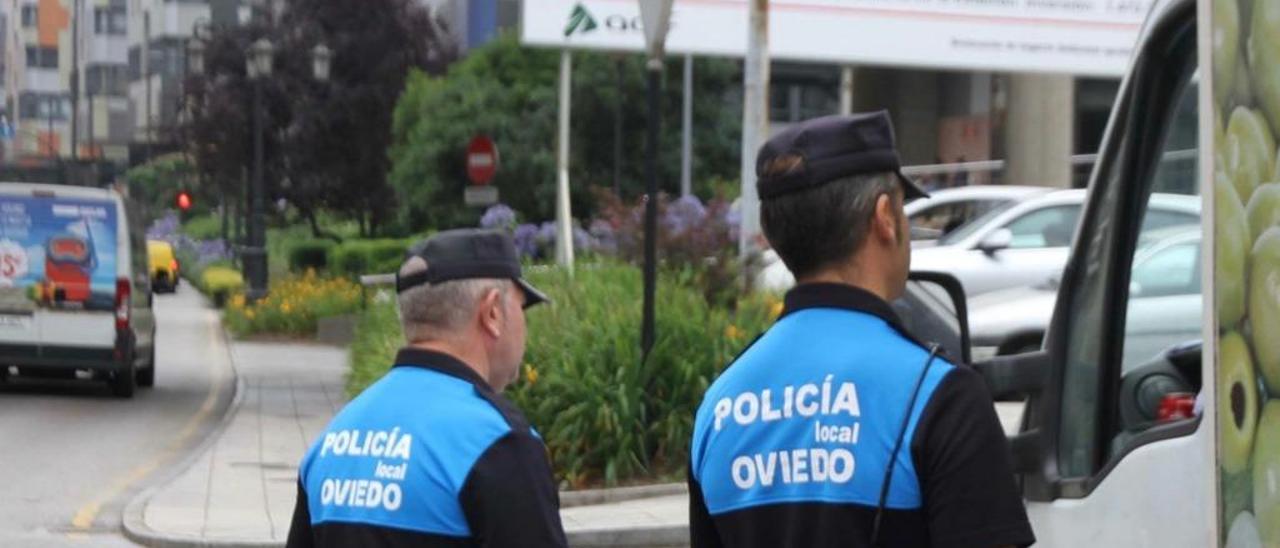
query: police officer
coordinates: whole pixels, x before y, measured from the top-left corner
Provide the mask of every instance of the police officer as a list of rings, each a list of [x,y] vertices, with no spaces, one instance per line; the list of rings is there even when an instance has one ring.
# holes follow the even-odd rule
[[[566,543],[558,511],[558,497],[543,444],[521,413],[499,393],[517,377],[525,348],[525,309],[547,298],[521,278],[521,268],[511,237],[498,231],[460,230],[441,233],[414,247],[397,275],[396,290],[407,348],[400,350],[390,372],[341,409],[301,462],[297,504],[288,540],[289,547],[386,546],[565,547]]]
[[[696,415],[689,473],[692,542],[695,547],[802,547],[869,546],[908,547],[991,547],[1035,542],[1011,471],[1006,440],[981,377],[971,370],[953,364],[907,332],[888,303],[904,292],[910,261],[909,230],[902,203],[926,194],[901,174],[890,121],[885,112],[813,119],[783,131],[763,146],[756,161],[762,226],[767,239],[799,282],[786,296],[782,316],[711,385]]]

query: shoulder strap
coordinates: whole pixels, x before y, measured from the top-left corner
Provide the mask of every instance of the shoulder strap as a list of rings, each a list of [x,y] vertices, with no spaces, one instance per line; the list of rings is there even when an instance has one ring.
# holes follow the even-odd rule
[[[940,347],[935,344],[930,344],[929,354],[924,364],[922,372],[917,380],[903,417],[902,423],[889,459],[882,484],[872,528],[871,545],[877,547],[881,546],[880,539],[881,525],[897,457],[902,445],[918,395],[932,363],[940,351]]]

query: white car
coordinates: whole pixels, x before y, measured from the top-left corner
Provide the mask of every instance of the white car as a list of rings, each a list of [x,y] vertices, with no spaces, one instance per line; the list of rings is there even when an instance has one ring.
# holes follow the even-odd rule
[[[920,247],[931,245],[937,239],[948,234],[994,209],[1024,200],[1033,196],[1051,192],[1053,188],[1045,187],[1006,185],[976,185],[963,187],[943,189],[931,192],[929,197],[914,200],[903,206],[912,230],[913,246]]]
[[[1201,234],[1198,225],[1153,231],[1139,246],[1134,258],[1127,315],[1123,364],[1126,370],[1141,364],[1170,347],[1201,338],[1202,297],[1200,264]],[[968,302],[968,315],[974,360],[982,360],[995,355],[1016,354],[1039,349],[1056,304],[1058,281],[1056,276],[1041,284],[987,293]]]
[[[1061,272],[1065,265],[1086,194],[1086,190],[1058,190],[996,209],[938,240],[936,246],[912,250],[911,269],[946,272],[960,279],[968,298],[993,291],[1033,285]],[[1199,224],[1200,201],[1198,197],[1157,193],[1152,196],[1144,230]]]
[[[920,198],[907,203],[904,207],[911,229],[912,247],[916,248],[932,246],[939,237],[952,232],[994,210],[1008,207],[1031,197],[1050,193],[1055,189],[1047,187],[1004,185],[977,185],[933,191],[928,198]],[[764,289],[778,291],[784,290],[794,285],[794,278],[773,250],[767,250],[762,257],[764,266],[757,285]]]

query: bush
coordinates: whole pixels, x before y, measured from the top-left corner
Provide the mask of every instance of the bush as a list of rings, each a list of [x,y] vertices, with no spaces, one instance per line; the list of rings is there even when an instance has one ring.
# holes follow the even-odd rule
[[[224,323],[235,335],[268,334],[303,336],[314,336],[319,318],[355,313],[361,308],[362,295],[360,286],[344,278],[332,278],[320,277],[312,270],[303,275],[292,276],[271,284],[267,297],[253,304],[247,304],[242,295],[235,295],[224,312]]]
[[[328,258],[328,264],[330,271],[336,274],[351,276],[358,276],[366,274],[389,273],[397,271],[404,259],[405,254],[411,242],[407,240],[397,239],[380,239],[376,240],[353,240],[344,242],[331,248]]]
[[[329,240],[303,240],[291,244],[288,250],[288,263],[290,272],[304,272],[309,269],[320,271],[326,270],[328,261],[328,255],[330,251],[336,244]]]
[[[213,240],[221,237],[221,229],[222,225],[221,218],[213,214],[194,217],[187,221],[182,226],[182,232],[196,240]]]
[[[404,341],[395,303],[392,298],[376,299],[362,312],[357,324],[354,339],[350,347],[349,358],[351,362],[351,371],[347,382],[348,396],[353,397],[384,374],[393,362],[396,352],[404,345]]]
[[[550,451],[556,476],[574,487],[680,477],[686,463],[694,413],[712,379],[781,311],[781,303],[771,295],[748,295],[736,302],[736,311],[710,307],[695,285],[693,270],[667,271],[660,277],[656,323],[657,341],[646,365],[640,363],[641,279],[639,269],[614,263],[581,264],[572,280],[562,270],[545,267],[529,273],[532,282],[550,295],[555,305],[531,309],[528,319],[528,348],[520,382],[507,391],[542,435]],[[353,372],[347,389],[354,396],[390,366],[401,337],[391,304],[382,310],[367,312],[356,336],[372,349],[367,357],[353,351]]]
[[[229,298],[242,292],[245,284],[243,277],[240,272],[228,266],[218,265],[211,265],[204,268],[199,275],[197,286],[204,294],[213,300],[215,306],[221,307],[225,305]]]

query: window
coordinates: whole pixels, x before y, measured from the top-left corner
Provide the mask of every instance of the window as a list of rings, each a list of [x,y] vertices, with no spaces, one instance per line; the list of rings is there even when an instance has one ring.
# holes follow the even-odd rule
[[[1080,205],[1064,205],[1048,207],[1028,213],[1009,223],[1006,227],[1012,234],[1011,249],[1045,248],[1050,247],[1065,247],[1070,245],[1080,211]]]
[[[58,68],[58,51],[56,47],[52,48],[33,46],[27,46],[26,50],[27,66],[30,68],[54,69]]]
[[[1152,179],[1145,215],[1137,239],[1137,249],[1133,256],[1122,351],[1122,373],[1141,366],[1165,350],[1183,343],[1201,339],[1200,227],[1198,217],[1161,210],[1155,202],[1174,197],[1167,195],[1187,189],[1184,173],[1187,167],[1185,159],[1170,152],[1197,148],[1194,143],[1198,124],[1197,86],[1187,85],[1173,117],[1163,149]]]
[[[68,118],[70,110],[68,98],[62,95],[31,92],[24,92],[19,97],[19,116],[23,119],[32,119],[44,121],[49,120],[60,121]]]
[[[86,68],[86,93],[93,95],[127,95],[127,73],[128,67],[124,65],[93,65]]]
[[[1182,272],[1182,276],[1155,284],[1169,294],[1157,296],[1132,286],[1181,265],[1198,265],[1198,242],[1194,239],[1179,243],[1194,244],[1195,252],[1185,246],[1175,249],[1179,232],[1198,234],[1196,228],[1177,229],[1192,214],[1173,211],[1170,202],[1192,202],[1193,213],[1200,204],[1198,179],[1186,175],[1197,171],[1198,87],[1192,83],[1196,60],[1195,25],[1189,17],[1180,26],[1168,28],[1136,58],[1126,97],[1120,100],[1113,135],[1102,153],[1115,155],[1104,171],[1097,173],[1091,195],[1098,199],[1080,233],[1078,263],[1064,282],[1064,340],[1050,342],[1065,353],[1060,378],[1054,379],[1052,405],[1043,410],[1057,417],[1045,419],[1053,429],[1046,440],[1056,457],[1056,475],[1027,477],[1030,484],[1048,482],[1060,489],[1054,497],[1083,497],[1094,489],[1110,463],[1137,445],[1164,438],[1142,436],[1151,425],[1132,420],[1137,398],[1152,395],[1125,385],[1142,379],[1125,375],[1177,343],[1200,339],[1201,307],[1197,266]],[[1169,246],[1171,255],[1155,257],[1152,245]],[[1195,429],[1163,430],[1160,436],[1187,435]]]
[[[113,35],[122,36],[127,33],[127,15],[126,10],[122,7],[99,7],[94,9],[94,33],[100,35]]]
[[[911,226],[939,230],[944,235],[948,234],[972,220],[1006,202],[999,200],[988,200],[974,200],[946,203],[935,205],[913,214],[910,218]]]
[[[21,14],[22,24],[23,28],[35,28],[38,24],[38,9],[36,5],[32,4],[22,5]]]

